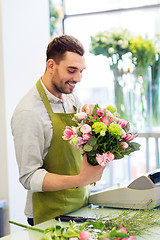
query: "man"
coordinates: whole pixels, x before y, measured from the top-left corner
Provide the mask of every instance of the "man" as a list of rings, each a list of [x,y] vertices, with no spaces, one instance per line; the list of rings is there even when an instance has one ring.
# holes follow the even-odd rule
[[[13,115],[11,124],[15,147],[16,157],[19,169],[19,178],[21,183],[28,191],[25,211],[28,221],[31,225],[39,223],[55,217],[75,210],[87,204],[89,193],[87,185],[97,181],[101,178],[104,168],[100,166],[91,166],[87,161],[86,155],[82,158],[80,151],[75,148],[68,142],[63,140],[62,137],[65,126],[73,124],[72,118],[76,110],[80,111],[80,104],[78,99],[73,93],[76,84],[81,81],[82,73],[85,68],[84,50],[82,44],[72,36],[63,35],[54,39],[48,46],[46,54],[47,58],[46,69],[44,74],[34,87],[28,92],[20,102],[16,108]],[[83,108],[89,113],[90,109],[88,105]]]

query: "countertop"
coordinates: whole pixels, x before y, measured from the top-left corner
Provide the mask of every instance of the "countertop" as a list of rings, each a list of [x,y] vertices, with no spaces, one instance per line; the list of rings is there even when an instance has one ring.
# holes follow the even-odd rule
[[[98,206],[94,206],[90,207],[91,206],[87,206],[69,214],[67,215],[73,216],[90,217],[94,217],[97,215],[103,215],[105,216],[114,213],[115,211],[118,212],[123,211],[119,209],[109,208],[99,208]],[[19,232],[6,236],[0,239],[5,240],[39,240],[43,237],[43,233],[41,233],[31,230],[25,229],[24,231],[20,226],[20,228]],[[160,238],[160,228],[153,228],[152,230],[153,234],[152,235],[148,235],[146,234],[140,237],[136,237],[136,240],[148,239],[149,240],[159,240]],[[54,219],[47,221],[42,223],[35,226],[37,228],[44,229],[48,227],[57,223],[58,222]],[[63,226],[67,226],[68,223],[62,222]]]

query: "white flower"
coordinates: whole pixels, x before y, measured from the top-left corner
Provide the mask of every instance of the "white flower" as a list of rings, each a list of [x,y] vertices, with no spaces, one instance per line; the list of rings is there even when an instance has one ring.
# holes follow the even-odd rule
[[[82,127],[80,129],[81,132],[84,133],[90,133],[91,131],[91,127],[87,124],[86,124],[82,125]]]

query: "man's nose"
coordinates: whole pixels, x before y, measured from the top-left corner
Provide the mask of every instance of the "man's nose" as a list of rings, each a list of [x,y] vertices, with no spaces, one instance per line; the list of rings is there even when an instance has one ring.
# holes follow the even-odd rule
[[[77,72],[77,74],[76,72],[73,78],[74,81],[79,82],[80,82],[82,77],[82,73],[81,72]]]

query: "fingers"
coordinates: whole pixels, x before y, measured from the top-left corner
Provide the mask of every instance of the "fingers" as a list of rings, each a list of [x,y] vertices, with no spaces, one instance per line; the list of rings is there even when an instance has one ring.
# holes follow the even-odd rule
[[[80,173],[82,181],[82,185],[87,185],[100,180],[103,174],[103,172],[105,168],[106,167],[99,166],[101,165],[93,166],[92,165],[88,163],[86,155],[83,156],[83,161],[81,169],[81,173]]]
[[[87,113],[87,115],[92,115],[93,109],[94,109],[94,105],[92,104],[85,104],[82,109],[82,111]]]

